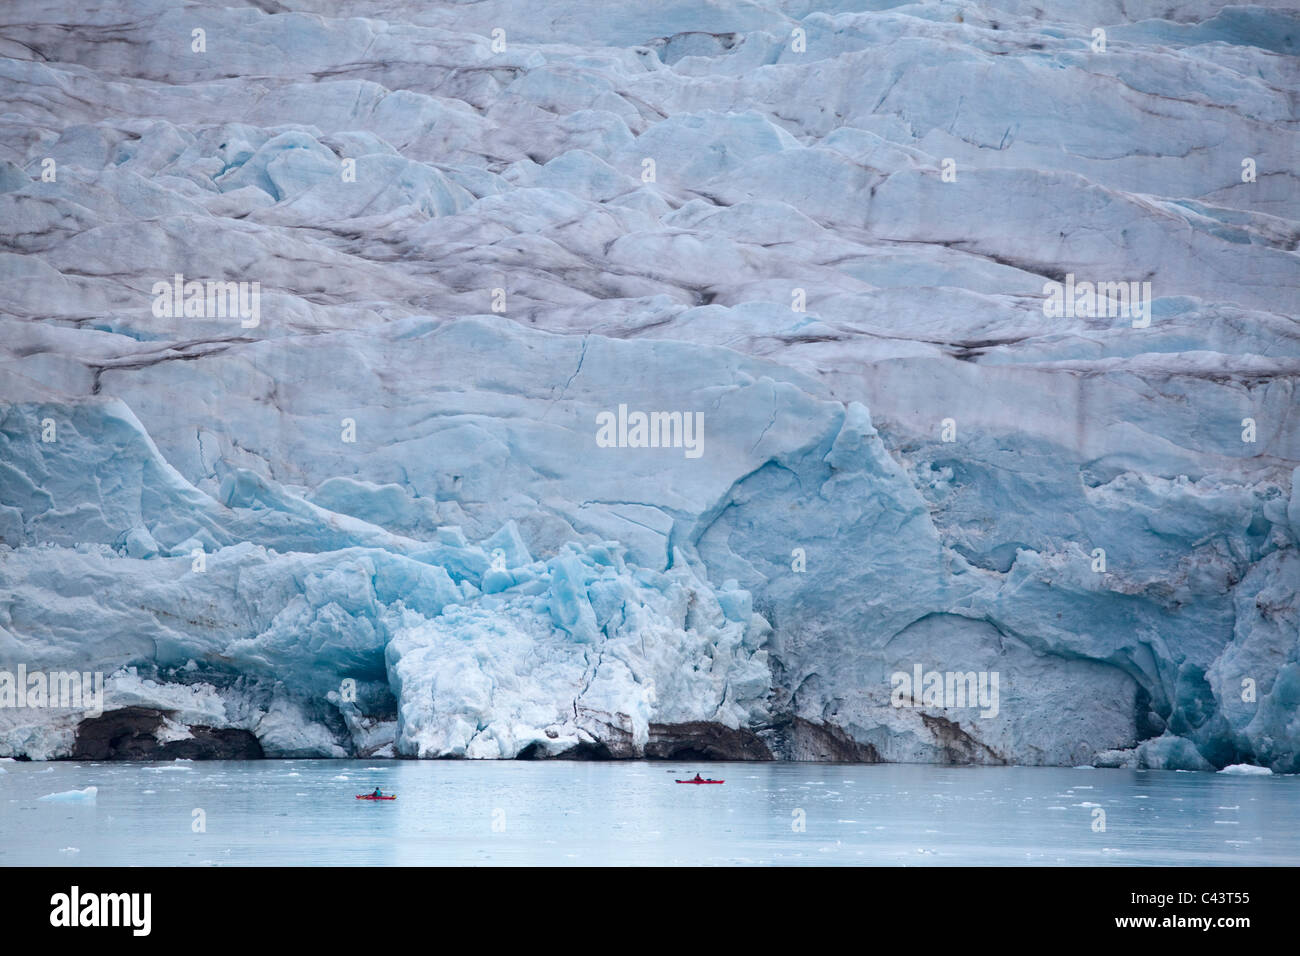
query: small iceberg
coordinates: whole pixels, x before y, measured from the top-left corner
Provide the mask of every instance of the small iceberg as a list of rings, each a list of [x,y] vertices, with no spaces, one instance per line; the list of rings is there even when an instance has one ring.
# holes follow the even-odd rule
[[[1224,767],[1219,773],[1237,775],[1272,775],[1273,771],[1270,768],[1247,764],[1235,764]]]
[[[84,789],[64,791],[50,794],[40,797],[41,801],[62,802],[92,802],[96,800],[97,792],[97,787],[91,786]]]

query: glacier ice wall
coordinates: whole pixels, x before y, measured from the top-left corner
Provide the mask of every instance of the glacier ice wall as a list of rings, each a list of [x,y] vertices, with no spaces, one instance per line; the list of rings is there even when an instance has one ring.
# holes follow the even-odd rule
[[[1300,772],[1300,427],[1300,243],[1298,27],[1294,5],[1040,0],[775,0],[633,4],[572,0],[427,5],[403,0],[300,0],[240,5],[14,0],[0,14],[0,670],[104,672],[105,714],[6,703],[0,672],[0,753],[48,757],[223,753],[501,757],[704,756],[1206,767],[1249,762]],[[1149,323],[1107,314],[1047,315],[1046,288],[1066,281],[1150,282]],[[598,424],[623,409],[700,421],[695,447],[607,447]],[[157,283],[257,282],[258,315],[157,310]],[[895,674],[997,674],[998,706],[897,696]]]

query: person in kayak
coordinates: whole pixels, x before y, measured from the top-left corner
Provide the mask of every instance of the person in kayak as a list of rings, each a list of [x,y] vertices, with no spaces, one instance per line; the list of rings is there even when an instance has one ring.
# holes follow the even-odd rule
[[[382,796],[381,789],[377,787],[372,796],[378,798]]]
[[[697,771],[693,782],[699,783],[704,781],[702,777]]]

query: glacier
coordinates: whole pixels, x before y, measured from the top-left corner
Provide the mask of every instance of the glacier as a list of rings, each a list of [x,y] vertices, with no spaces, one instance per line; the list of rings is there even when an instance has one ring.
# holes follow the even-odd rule
[[[424,4],[401,0],[267,0],[255,3],[12,0],[0,21],[0,671],[103,672],[105,713],[0,703],[0,758],[290,757],[783,759],[1300,770],[1300,192],[1299,15],[1287,0],[1244,5],[1140,0],[679,0],[653,5],[573,0]],[[1149,324],[1119,314],[1048,316],[1045,290],[1064,281],[1150,283]],[[998,675],[999,705],[983,715],[964,700],[893,700],[893,675]],[[258,316],[157,307],[158,287],[176,281],[258,283]],[[654,423],[605,447],[598,424],[623,408]],[[673,433],[673,416],[702,423],[697,457]]]

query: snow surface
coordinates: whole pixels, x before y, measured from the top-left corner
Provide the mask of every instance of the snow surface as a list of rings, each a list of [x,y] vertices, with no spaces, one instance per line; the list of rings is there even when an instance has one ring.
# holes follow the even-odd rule
[[[291,0],[259,7],[15,0],[0,10],[0,279],[0,667],[105,672],[107,710],[136,705],[165,711],[168,740],[199,726],[248,730],[269,754],[509,757],[606,741],[639,754],[657,726],[702,722],[758,732],[779,756],[790,717],[833,729],[884,758],[1206,769],[1242,762],[1300,771],[1300,437],[1295,390],[1300,363],[1299,71],[1293,5],[1040,0],[923,3],[815,0],[425,4],[401,0]],[[1151,320],[1046,317],[1043,283],[1065,277],[1152,283]],[[999,712],[890,706],[890,674],[924,670],[999,673]],[[174,276],[261,283],[261,318],[154,316],[152,286]],[[703,414],[702,449],[598,447],[596,417],[618,409]],[[0,708],[0,753],[49,758],[72,752],[80,713]]]

